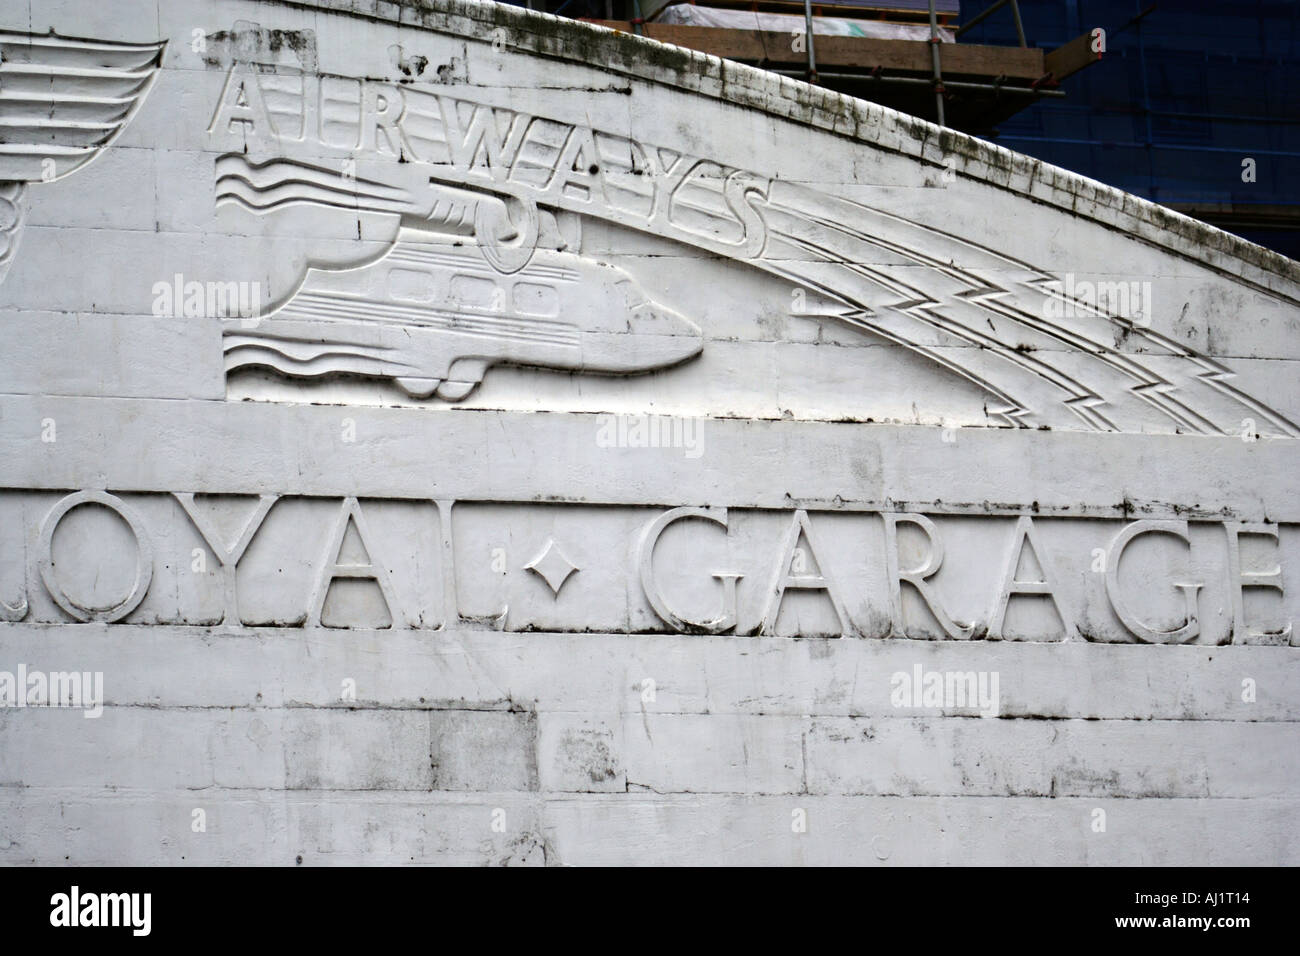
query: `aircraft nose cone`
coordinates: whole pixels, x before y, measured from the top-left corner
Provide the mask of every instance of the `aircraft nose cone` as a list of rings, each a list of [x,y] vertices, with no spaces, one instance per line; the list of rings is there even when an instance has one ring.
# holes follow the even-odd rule
[[[703,351],[703,337],[701,329],[686,318],[661,306],[644,303],[629,309],[626,330],[586,333],[584,337],[584,367],[592,371],[615,372],[631,372],[668,367],[695,357]]]

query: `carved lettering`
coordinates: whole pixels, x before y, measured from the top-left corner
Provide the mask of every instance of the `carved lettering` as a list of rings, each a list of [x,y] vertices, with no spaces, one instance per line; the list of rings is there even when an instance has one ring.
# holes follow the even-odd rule
[[[321,626],[324,606],[331,586],[336,579],[370,579],[378,585],[388,609],[394,627],[410,626],[405,619],[388,570],[375,559],[376,551],[358,501],[354,496],[344,499],[339,513],[328,538],[315,586],[310,601],[307,619],[308,626]],[[341,563],[345,539],[350,527],[355,528],[357,539],[365,553],[366,560]]]
[[[823,590],[833,605],[840,627],[840,634],[850,634],[853,629],[848,613],[825,565],[817,559],[817,549],[814,539],[813,530],[806,511],[800,509],[795,511],[781,544],[780,557],[768,594],[766,605],[762,613],[759,632],[773,635],[786,589]],[[807,541],[810,558],[818,568],[817,572],[801,573],[793,565],[798,543],[801,537]]]
[[[196,508],[193,493],[175,493],[175,497],[221,565],[224,591],[223,622],[238,626],[242,625],[238,610],[237,591],[237,565],[275,502],[281,496],[268,494],[259,495],[259,502],[244,523],[233,544],[226,546],[220,539],[220,534],[215,525],[209,518]]]
[[[1133,610],[1122,601],[1119,582],[1119,567],[1125,548],[1136,538],[1145,534],[1159,534],[1172,535],[1190,546],[1187,522],[1171,521],[1141,520],[1128,525],[1117,534],[1108,550],[1106,566],[1106,589],[1112,608],[1127,629],[1145,643],[1183,643],[1191,640],[1199,634],[1199,624],[1197,610],[1197,594],[1203,583],[1174,583],[1174,587],[1183,592],[1185,604],[1184,624],[1172,629],[1164,630],[1151,627],[1141,621]]]
[[[712,576],[723,583],[722,608],[718,616],[708,621],[700,622],[689,621],[679,616],[669,608],[660,591],[655,575],[653,562],[655,547],[663,531],[672,523],[689,518],[698,518],[718,524],[726,531],[727,525],[726,510],[684,507],[670,510],[654,520],[643,530],[638,547],[638,564],[642,591],[656,614],[677,631],[685,633],[719,634],[734,628],[737,622],[737,582],[743,575],[732,572],[713,572]]]
[[[913,586],[949,638],[966,640],[972,636],[976,625],[963,625],[955,622],[941,606],[928,579],[938,573],[943,561],[943,547],[934,523],[924,515],[884,513],[883,517],[886,542],[885,553],[891,609],[892,636],[902,638],[907,636],[903,613],[901,584],[905,582]],[[928,541],[928,552],[919,567],[908,570],[900,569],[897,526],[904,522],[914,524],[924,532]]]
[[[119,498],[102,491],[82,491],[67,496],[58,502],[45,517],[40,527],[39,564],[41,578],[49,594],[63,610],[79,621],[112,622],[121,620],[138,607],[148,590],[153,576],[153,550],[139,515]],[[82,602],[67,594],[58,580],[53,552],[53,539],[58,526],[70,511],[81,505],[101,505],[116,513],[127,525],[134,537],[136,547],[134,580],[126,596],[112,604],[98,606]]]
[[[1014,597],[1047,597],[1068,641],[1078,634],[1090,641],[1161,643],[1289,643],[1294,613],[1281,565],[1296,545],[1277,525],[1224,521],[1217,551],[1202,534],[1193,553],[1190,522],[1146,519],[1119,525],[1020,514],[1007,541],[1005,516],[962,517],[886,512],[844,512],[822,523],[807,509],[785,511],[779,533],[756,550],[754,533],[767,525],[763,510],[690,506],[656,510],[625,543],[617,536],[562,533],[554,502],[540,505],[548,514],[528,517],[528,502],[422,500],[435,525],[401,538],[403,548],[420,539],[436,549],[440,573],[426,578],[419,555],[406,555],[398,566],[380,557],[396,545],[373,531],[358,497],[335,498],[323,548],[313,555],[293,551],[296,505],[277,518],[278,494],[245,495],[225,523],[199,493],[169,493],[208,550],[168,531],[159,565],[170,576],[165,590],[177,603],[153,611],[163,621],[209,625],[212,611],[194,605],[195,590],[176,586],[176,575],[217,570],[224,624],[244,628],[244,589],[262,590],[264,568],[296,566],[306,573],[300,612],[282,604],[267,618],[264,594],[258,594],[258,621],[293,626],[383,626],[339,616],[370,604],[371,616],[386,614],[396,627],[478,627],[562,630],[622,629],[618,611],[629,587],[638,588],[664,631],[687,634],[775,634],[790,589],[824,597],[835,615],[834,624],[800,622],[799,633],[969,640],[981,626],[990,639],[1006,639],[1009,610]],[[104,491],[87,490],[60,498],[31,531],[37,572],[56,607],[79,621],[121,621],[139,606],[153,579],[156,548],[146,533],[143,515],[157,515],[159,493],[145,494],[135,507]],[[105,557],[135,570],[133,584],[100,606],[69,592],[70,572],[55,565],[54,536],[67,514],[82,505],[102,505],[123,520],[134,539],[134,553]],[[699,563],[675,569],[677,581],[692,581],[703,609],[684,613],[665,584],[662,536],[671,527],[681,527],[673,548],[705,545],[710,535],[747,546],[727,549],[740,566],[726,570]],[[1215,560],[1234,612],[1203,620],[1200,611],[1202,581],[1167,572],[1171,543],[1185,549],[1202,575]],[[469,508],[469,528],[523,509],[522,524],[499,528],[493,546],[459,570],[453,511]],[[1282,609],[1270,623],[1246,619],[1244,589],[1261,588],[1278,595]],[[1156,622],[1148,598],[1169,585],[1182,597],[1176,623]],[[48,606],[23,594],[20,602],[4,605],[4,620],[50,619]],[[910,585],[938,626],[937,634],[904,616],[903,585]],[[1088,607],[1089,594],[1071,594],[1072,584],[1092,581],[1096,573],[1116,622]],[[852,556],[866,521],[883,522],[883,545],[877,554]],[[1017,639],[1061,640],[1061,630],[1040,613],[1033,625],[1017,627]],[[1243,557],[1241,542],[1253,536],[1274,547],[1276,558]],[[594,519],[624,529],[626,506],[611,506]],[[959,557],[946,556],[944,526],[961,527]],[[383,606],[343,585],[348,579],[373,583]],[[851,614],[844,595],[869,593],[866,609]],[[484,614],[483,597],[503,590],[511,596]],[[955,610],[988,607],[987,626]],[[990,553],[1000,554],[994,580],[979,568]],[[871,587],[871,575],[883,566],[887,577],[882,594]],[[740,588],[755,568],[765,576],[763,587]],[[256,551],[256,572],[247,567],[253,541],[276,542]],[[934,581],[947,562],[951,565],[942,599]],[[460,589],[474,596],[475,611],[462,610]],[[919,536],[909,550],[901,525]],[[1104,534],[1111,539],[1105,549],[1092,546]],[[579,596],[569,583],[582,571]],[[1081,622],[1071,619],[1083,603]],[[217,564],[204,564],[209,549]]]
[[[1071,626],[1055,592],[1056,576],[1053,572],[1033,522],[1029,516],[1021,516],[1017,522],[998,597],[990,617],[988,637],[994,639],[1002,639],[1005,620],[1011,597],[1015,595],[1046,595],[1050,598],[1065,629],[1066,638],[1070,638]],[[1044,577],[1037,581],[1020,581],[1016,576],[1027,545]]]
[[[1291,637],[1293,624],[1289,621],[1274,630],[1254,630],[1246,622],[1244,592],[1246,588],[1272,589],[1285,596],[1280,563],[1267,570],[1243,570],[1240,549],[1240,540],[1243,534],[1270,538],[1280,543],[1280,534],[1277,525],[1246,525],[1236,522],[1224,522],[1224,528],[1227,536],[1229,581],[1233,602],[1232,640],[1234,644],[1254,642],[1261,638],[1272,637],[1282,641]]]
[[[233,134],[241,137],[247,142],[265,146],[277,139],[278,135],[272,123],[254,67],[245,61],[236,61],[231,67],[208,130],[209,134]]]

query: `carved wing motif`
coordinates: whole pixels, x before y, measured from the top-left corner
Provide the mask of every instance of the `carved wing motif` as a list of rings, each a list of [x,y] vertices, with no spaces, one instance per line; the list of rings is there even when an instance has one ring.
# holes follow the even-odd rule
[[[52,182],[86,165],[118,136],[133,117],[152,85],[159,69],[165,42],[138,44],[0,32],[0,282],[15,257],[24,217],[23,203],[26,183]]]
[[[35,183],[53,181],[82,167],[121,133],[145,98],[157,74],[165,42],[141,44],[120,43],[0,32],[0,180]]]

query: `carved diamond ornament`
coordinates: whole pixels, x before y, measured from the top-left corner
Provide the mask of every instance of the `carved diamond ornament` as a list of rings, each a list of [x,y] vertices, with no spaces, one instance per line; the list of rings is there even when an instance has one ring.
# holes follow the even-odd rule
[[[535,573],[543,579],[556,597],[570,576],[580,569],[562,553],[553,538],[549,538],[537,556],[524,568]]]

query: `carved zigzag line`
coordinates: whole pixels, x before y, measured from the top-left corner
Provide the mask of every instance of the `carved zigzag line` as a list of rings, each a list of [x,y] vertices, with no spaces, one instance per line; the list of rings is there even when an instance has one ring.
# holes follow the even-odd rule
[[[1033,328],[1069,344],[1078,351],[1091,355],[1100,362],[1133,380],[1135,384],[1124,386],[1127,392],[1158,411],[1179,426],[1198,433],[1215,433],[1219,430],[1208,419],[1198,414],[1173,396],[1178,387],[1133,357],[1076,334],[1065,328],[1038,318],[1015,306],[1006,306],[995,309],[988,305],[991,310]],[[1164,386],[1156,391],[1151,388],[1156,385]],[[1111,424],[1109,430],[1120,430]],[[1097,317],[1107,318],[1103,313]]]
[[[1094,355],[1099,359],[1142,385],[1163,380],[1136,361],[1109,347],[1019,308],[996,300],[1012,291],[998,286],[979,274],[942,261],[892,241],[888,247],[924,265],[928,265],[975,287],[957,295],[989,311],[1056,339],[1079,351]],[[1095,408],[1109,403],[1093,390],[1080,387],[1084,394],[1065,400],[1065,404],[1089,424],[1103,430],[1118,431],[1118,427]],[[1141,398],[1179,424],[1190,425],[1186,416],[1156,396],[1140,394]],[[1038,274],[1028,286],[1054,281],[1050,275],[989,250],[983,251]],[[838,224],[828,222],[824,224],[874,243],[876,238],[846,228]],[[911,223],[913,228],[933,233],[929,228]],[[956,240],[962,244],[983,249],[964,240]]]
[[[1300,426],[1248,394],[1229,384],[1228,380],[1235,377],[1235,373],[1221,366],[1204,356],[1193,354],[1188,359],[1203,368],[1196,373],[1196,378],[1215,390],[1225,395],[1270,422],[1273,427],[1288,437],[1300,437]],[[1234,434],[1230,429],[1224,429],[1224,434]]]
[[[1006,311],[1007,306],[997,300],[1013,292],[969,271],[918,252],[898,243],[879,239],[822,217],[807,218],[851,238],[887,249],[972,286],[969,290],[952,294],[952,298],[966,302],[1050,335],[1077,350],[1094,355],[1113,365],[1102,343],[1092,342],[1020,310]],[[999,340],[979,333],[964,331],[967,327],[954,324],[954,320],[924,310],[904,312],[911,317],[958,335],[1037,375],[1071,394],[1070,398],[1062,400],[1065,407],[1095,430],[1119,431],[1118,427],[1096,409],[1108,403],[1102,396],[1049,364],[1025,355]],[[894,285],[882,274],[847,261],[834,251],[814,243],[781,233],[782,237],[820,252],[824,257],[887,287]],[[1120,364],[1114,367],[1142,383],[1151,379]],[[1184,419],[1171,411],[1165,411],[1177,423]],[[787,212],[797,212],[786,207]]]
[[[812,289],[825,297],[842,303],[849,311],[837,314],[836,318],[906,348],[943,367],[974,384],[1003,403],[1003,409],[990,409],[989,414],[1004,418],[1012,427],[1030,427],[1020,419],[1031,413],[1029,409],[993,383],[983,378],[973,370],[925,347],[896,334],[876,323],[876,313],[866,305],[848,298],[839,290],[770,261],[758,261],[754,263],[772,274]]]
[[[1032,427],[1024,419],[1031,414],[1031,410],[1012,396],[975,372],[968,366],[953,361],[946,356],[897,335],[870,321],[873,315],[867,310],[858,309],[841,314],[838,318],[852,325],[856,325],[905,346],[939,365],[972,382],[1002,403],[1002,407],[986,408],[988,415],[1002,418],[1015,428]]]
[[[999,286],[975,272],[952,269],[963,274],[963,280],[975,284],[975,288],[954,294],[955,297],[994,314],[1042,332],[1079,350],[1095,354],[1080,343],[1079,337],[1065,334],[1064,330],[1048,322],[1039,323],[1012,303],[1003,302],[1004,298],[1015,295],[1013,290]],[[1071,379],[1080,394],[1064,399],[1063,404],[1090,426],[1101,431],[1119,431],[1118,426],[1099,410],[1110,404],[1103,396],[1077,380]]]
[[[989,284],[982,287],[956,293],[956,297],[977,304],[982,304],[986,302],[1000,299],[1011,294],[1011,290]]]
[[[1117,366],[1124,366],[1127,373],[1138,380],[1136,384],[1128,387],[1128,391],[1179,423],[1197,432],[1218,431],[1212,422],[1192,410],[1181,402],[1169,398],[1179,387],[1132,357],[1099,343],[1099,356]],[[1083,300],[1066,296],[1059,290],[1060,280],[1040,270],[1032,269],[1038,274],[1032,279],[1026,280],[1021,284],[1043,296],[1070,304],[1073,308],[1109,322],[1132,326],[1128,322],[1096,308]]]
[[[900,309],[904,313],[929,320],[929,324],[954,334],[958,334],[980,347],[1019,367],[1036,375],[1058,388],[1069,393],[1069,397],[1060,400],[1068,409],[1090,427],[1099,430],[1116,431],[1115,425],[1095,409],[1106,404],[1104,398],[1054,367],[1032,355],[1010,349],[998,339],[968,329],[928,308]]]
[[[1295,436],[1298,428],[1284,417],[1268,408],[1247,394],[1227,384],[1226,379],[1233,377],[1233,373],[1176,341],[1127,319],[1101,310],[1084,300],[1064,296],[1055,287],[1038,290],[1070,304],[1074,309],[1119,325],[1128,333],[1150,342],[1170,354],[1199,367],[1192,377],[1198,382],[1212,388],[1232,401],[1253,410],[1284,434]],[[1128,359],[1150,379],[1130,388],[1135,395],[1174,418],[1190,430],[1205,434],[1232,434],[1230,430],[1218,425],[1173,395],[1179,386],[1133,359]],[[1025,284],[1033,286],[1058,285],[1060,281],[1044,275]]]
[[[996,300],[1012,291],[998,287],[977,274],[898,243],[870,235],[824,217],[808,216],[810,220],[845,235],[889,250],[975,286],[955,296],[1051,336],[1091,355],[1138,382],[1126,390],[1186,429],[1202,433],[1226,433],[1218,426],[1173,395],[1180,386],[1163,378],[1137,360],[1102,343],[1082,337],[1042,317],[1032,315],[1013,306],[1008,313],[1006,304]],[[1037,293],[1069,302],[1103,320],[1130,326],[1130,322],[1063,296],[1057,288],[1059,281],[1041,270],[992,250],[851,201],[846,201],[860,209],[904,224],[908,227],[972,248],[1035,275],[1019,284]],[[1294,424],[1222,381],[1223,375],[1197,373],[1197,379],[1266,418],[1285,433],[1295,434]],[[1175,355],[1202,365],[1203,357],[1144,328],[1133,327],[1141,336],[1172,350]],[[1100,396],[1084,396],[1065,400],[1065,405],[1075,411],[1106,403]],[[1100,415],[1102,428],[1118,430],[1113,424]],[[783,207],[787,213],[805,215],[789,207]],[[1094,428],[1100,423],[1088,421]]]
[[[1093,310],[1095,316],[1130,327],[1128,331],[1203,369],[1189,375],[1189,381],[1212,389],[1229,400],[1257,414],[1284,435],[1300,438],[1300,426],[1253,397],[1227,383],[1234,374],[1178,342],[1148,328],[1132,326],[1120,317]],[[1064,299],[1051,285],[1060,285],[1059,280],[1035,266],[969,240],[947,234],[896,215],[851,200],[841,199],[841,203],[852,209],[896,223],[902,228],[920,231],[970,249],[1033,275],[1019,284],[1040,294]],[[1220,434],[1230,433],[1169,394],[1159,395],[1147,390],[1137,395],[1168,417],[1194,430]],[[1103,343],[1096,343],[1098,357],[1110,363],[1115,356],[1128,368],[1120,370],[1140,378],[1139,386],[1148,382],[1165,380],[1135,359],[1108,347]],[[930,258],[900,244],[857,233],[862,238],[918,261]],[[838,231],[845,232],[844,224],[820,217],[810,217]],[[1276,297],[1276,292],[1248,283],[1262,293]],[[843,222],[859,221],[863,216],[845,215]],[[800,211],[785,207],[788,212],[807,216]],[[940,263],[948,274],[952,274],[947,263]],[[1084,307],[1087,303],[1076,303],[1076,307]]]
[[[845,261],[834,251],[809,240],[783,232],[776,232],[777,236],[787,242],[819,254],[826,262],[899,294],[909,294],[913,297],[885,307],[921,323],[967,341],[1067,392],[1073,400],[1088,399],[1087,403],[1066,402],[1064,406],[1091,427],[1103,430],[1115,430],[1114,426],[1093,408],[1102,402],[1101,397],[1052,366],[1031,354],[1018,352],[997,339],[936,311],[947,304],[924,295],[921,291],[866,265]],[[1024,424],[1019,419],[1029,411],[1019,401],[1010,400],[1007,410],[997,412],[1016,424]],[[976,289],[977,294],[986,298],[1007,293],[990,284]],[[854,307],[862,308],[862,303],[849,298]],[[843,290],[838,290],[838,298],[850,296]],[[926,349],[925,354],[933,360],[936,354]],[[876,331],[881,330],[878,322],[869,326]],[[945,361],[945,367],[955,367],[956,363]]]
[[[1133,332],[1161,346],[1174,355],[1197,366],[1199,370],[1194,375],[1195,380],[1216,391],[1257,414],[1268,421],[1283,434],[1289,437],[1300,437],[1300,427],[1283,415],[1273,410],[1255,398],[1229,384],[1227,380],[1236,377],[1234,373],[1209,357],[1196,352],[1173,339],[1151,329],[1129,324]],[[1229,435],[1236,433],[1233,429],[1217,429],[1222,434]]]
[[[1228,382],[1235,374],[1207,357],[1154,330],[1096,309],[1084,301],[1068,299],[1052,286],[1059,286],[1061,281],[1034,268],[1038,274],[1035,278],[1022,283],[1044,295],[1049,295],[1070,303],[1076,308],[1124,326],[1128,331],[1201,368],[1192,375],[1196,380],[1236,403],[1254,412],[1269,422],[1281,433],[1290,437],[1300,437],[1300,426]],[[1230,429],[1216,425],[1179,402],[1179,407],[1206,424],[1207,428],[1196,430],[1219,434],[1234,434]],[[1145,391],[1140,397],[1153,402],[1156,397]],[[1161,378],[1151,371],[1140,365],[1152,378]],[[1169,414],[1162,401],[1159,406]]]
[[[1300,437],[1300,426],[1228,382],[1235,374],[1178,342],[1148,328],[1137,326],[1119,317],[1092,308],[1091,313],[1104,320],[1120,324],[1139,337],[1198,367],[1199,371],[1189,374],[1189,385],[1193,380],[1260,416],[1285,436]],[[1100,342],[1092,342],[1085,350],[1138,382],[1125,390],[1178,424],[1193,431],[1220,434],[1230,433],[1173,396],[1180,387],[1152,370],[1136,358]],[[903,229],[918,231],[970,249],[1034,276],[1018,284],[1038,294],[1068,301],[1059,291],[1060,280],[1031,264],[966,239],[950,235],[896,215],[850,200],[837,200],[849,208],[896,223]],[[787,213],[805,218],[846,235],[889,250],[950,275],[977,275],[898,243],[852,229],[844,224],[861,220],[862,216],[846,215],[840,223],[788,206],[781,206]],[[957,294],[991,311],[1008,306],[987,280],[979,278],[981,287]],[[1105,404],[1091,399],[1066,399],[1067,406]],[[1055,336],[1043,318],[1031,317],[1039,329]],[[1010,307],[1018,314],[1004,316],[1023,322],[1024,311]],[[1075,308],[1087,308],[1087,303],[1075,302]],[[1059,332],[1069,333],[1057,325]]]

